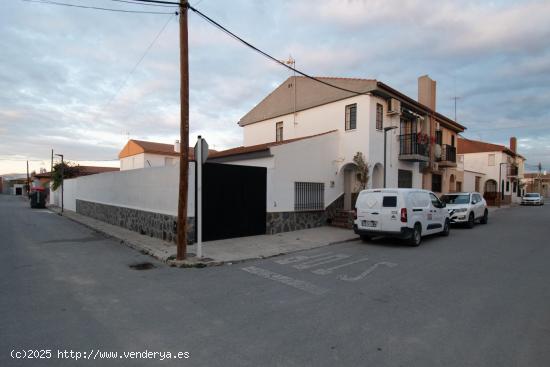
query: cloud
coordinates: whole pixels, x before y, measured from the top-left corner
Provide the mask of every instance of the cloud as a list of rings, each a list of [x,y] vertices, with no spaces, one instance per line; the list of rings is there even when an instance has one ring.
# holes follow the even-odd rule
[[[199,4],[200,10],[279,59],[294,56],[298,68],[315,75],[376,78],[415,98],[417,77],[426,73],[438,81],[438,111],[451,116],[454,112],[453,97],[458,95],[458,118],[470,128],[469,136],[504,143],[511,134],[526,140],[524,148],[528,159],[540,159],[550,167],[547,140],[550,134],[550,47],[547,41],[550,37],[550,4],[546,1],[502,1],[498,2],[394,0],[261,1],[235,0],[230,8],[208,0]],[[177,19],[168,15],[140,15],[103,12],[16,1],[2,1],[0,8],[0,157],[14,157],[16,163],[22,157],[48,161],[51,149],[62,152],[70,159],[87,160],[114,159],[128,137],[171,142],[179,137],[179,40]],[[190,12],[189,16],[190,124],[190,143],[200,134],[212,145],[220,149],[242,144],[242,132],[236,122],[292,73],[239,43]],[[154,38],[168,20],[165,30],[133,73],[129,74]],[[136,5],[120,3],[112,6],[132,9]]]

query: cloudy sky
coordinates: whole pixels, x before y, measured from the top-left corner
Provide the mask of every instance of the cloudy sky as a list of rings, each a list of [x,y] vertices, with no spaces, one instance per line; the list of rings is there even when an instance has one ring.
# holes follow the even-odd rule
[[[281,59],[296,58],[296,67],[312,75],[369,78],[376,78],[416,99],[417,77],[426,73],[438,82],[437,110],[454,118],[454,96],[458,96],[458,121],[467,126],[465,137],[506,144],[512,134],[518,137],[520,151],[533,166],[540,161],[550,171],[550,1],[340,0],[234,0],[230,2],[216,0],[193,0],[191,4],[260,48]],[[24,172],[27,159],[31,160],[31,170],[49,166],[51,148],[73,161],[95,161],[107,165],[116,164],[117,154],[128,138],[172,143],[179,135],[179,62],[177,17],[169,14],[139,14],[102,11],[15,0],[1,0],[0,5],[0,173]],[[265,59],[224,34],[190,11],[189,16],[190,52],[190,142],[202,134],[216,150],[243,144],[237,120],[289,75],[289,71]],[[111,0],[56,0],[70,4],[171,13],[171,8],[135,5]],[[160,32],[159,36],[138,66],[140,59]]]

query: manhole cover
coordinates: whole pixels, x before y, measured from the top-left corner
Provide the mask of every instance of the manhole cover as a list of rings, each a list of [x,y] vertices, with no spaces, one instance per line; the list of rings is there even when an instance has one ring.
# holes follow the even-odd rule
[[[146,262],[142,262],[144,263],[138,263],[129,265],[130,268],[136,270],[147,270],[151,269],[155,267],[152,263]]]

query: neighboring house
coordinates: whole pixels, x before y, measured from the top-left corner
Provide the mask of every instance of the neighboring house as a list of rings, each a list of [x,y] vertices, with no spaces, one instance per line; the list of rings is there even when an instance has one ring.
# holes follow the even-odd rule
[[[119,154],[120,164],[120,170],[138,169],[142,168],[170,166],[177,164],[179,162],[180,144],[177,139],[174,144],[167,144],[130,139]],[[194,148],[189,148],[189,161],[194,160]],[[209,150],[209,154],[216,151],[214,150]]]
[[[513,136],[510,140],[510,146],[508,147],[501,145],[461,138],[458,141],[458,159],[460,163],[464,168],[464,176],[467,181],[466,187],[482,193],[489,205],[496,205],[500,203],[507,204],[514,202],[520,202],[522,194],[525,192],[524,183],[524,166],[525,158],[517,153],[517,139]]]
[[[1,193],[11,195],[27,195],[27,174],[7,174],[0,177],[2,190]]]
[[[550,174],[536,173],[524,173],[525,180],[524,178],[525,184],[525,192],[535,192],[539,193],[545,197],[550,197]]]
[[[304,77],[290,77],[266,97],[238,122],[243,129],[244,146],[211,155],[211,161],[245,165],[255,165],[268,167],[268,212],[304,212],[318,207],[317,197],[324,197],[320,211],[338,205],[348,210],[352,208],[354,199],[360,188],[357,181],[357,166],[352,159],[358,152],[362,153],[370,167],[369,188],[381,188],[384,184],[384,155],[386,162],[386,187],[413,187],[429,189],[439,193],[455,190],[462,185],[463,175],[456,167],[456,148],[457,134],[464,131],[464,127],[435,111],[435,82],[426,76],[419,78],[419,102],[376,80],[340,78],[318,78],[323,81],[348,90],[340,90]],[[396,127],[387,131],[386,155],[384,149],[385,129]],[[285,198],[283,207],[276,198]],[[265,147],[262,155],[256,150]]]
[[[108,172],[120,171],[120,168],[116,167],[89,166],[81,166],[79,165],[74,167],[77,169],[71,171],[72,173],[70,178],[74,178],[84,176]],[[43,172],[39,173],[34,173],[31,178],[33,187],[37,187],[39,186],[44,188],[48,187],[51,180],[51,172]]]

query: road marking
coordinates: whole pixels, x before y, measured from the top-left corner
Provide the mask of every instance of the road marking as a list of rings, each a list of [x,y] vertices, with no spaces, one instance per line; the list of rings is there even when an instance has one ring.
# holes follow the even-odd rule
[[[384,265],[388,267],[394,267],[398,265],[396,263],[386,262],[379,262],[370,267],[366,270],[357,276],[355,277],[349,277],[346,275],[342,275],[338,276],[338,279],[346,281],[355,281],[360,280],[364,278],[376,269],[379,265]]]
[[[313,270],[312,273],[319,275],[326,275],[331,274],[334,270],[338,269],[355,264],[366,261],[369,259],[367,258],[364,258],[352,261],[332,267],[328,268],[324,268]]]
[[[325,256],[331,254],[331,252],[325,252],[327,253],[322,253],[317,255],[309,256],[303,255],[299,255],[284,259],[279,260],[275,260],[275,262],[279,264],[284,265],[290,264],[306,260],[320,257]]]
[[[351,256],[343,254],[335,254],[337,255],[332,255],[320,258],[309,260],[293,266],[295,268],[301,270],[307,269],[321,265],[333,262],[342,260],[347,258]]]
[[[241,269],[252,274],[287,285],[314,295],[322,295],[328,292],[328,289],[322,288],[310,283],[305,281],[299,280],[286,276],[264,269],[253,266],[243,268]]]

